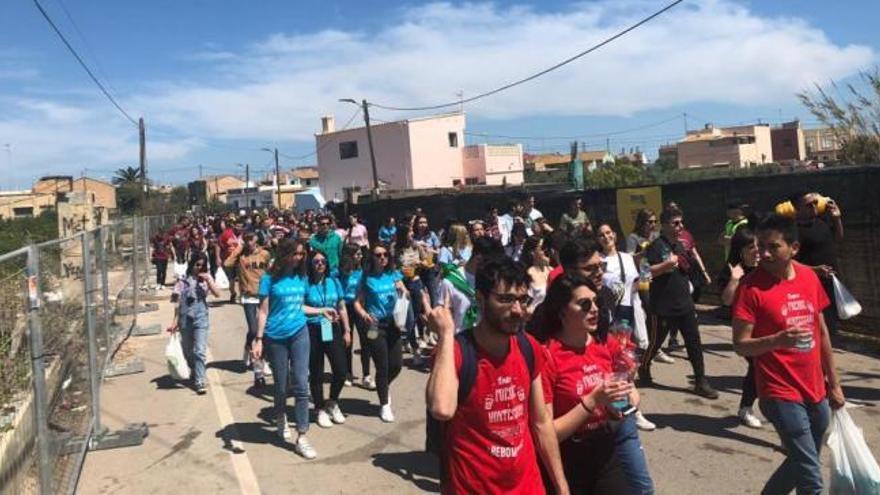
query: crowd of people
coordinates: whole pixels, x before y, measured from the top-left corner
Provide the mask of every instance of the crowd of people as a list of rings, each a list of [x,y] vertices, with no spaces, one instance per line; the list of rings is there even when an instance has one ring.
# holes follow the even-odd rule
[[[680,335],[693,372],[693,393],[709,400],[719,398],[704,361],[696,303],[703,288],[715,283],[732,320],[734,348],[747,362],[738,416],[747,427],[762,428],[754,403],[779,433],[788,458],[767,483],[764,493],[821,493],[819,453],[831,410],[844,402],[830,347],[837,326],[831,289],[835,243],[844,236],[839,206],[814,192],[798,192],[790,197],[792,215],[754,215],[744,203],[732,203],[718,241],[725,247],[724,269],[712,278],[686,225],[684,211],[672,201],[659,211],[639,210],[632,233],[617,232],[615,221],[591,221],[580,199],[573,199],[556,223],[542,215],[533,196],[515,199],[503,215],[492,205],[480,219],[448,219],[438,231],[422,209],[388,218],[372,232],[354,213],[341,223],[329,212],[307,211],[300,215],[275,211],[182,217],[174,227],[152,238],[157,287],[164,288],[169,269],[177,276],[171,296],[176,308],[170,331],[182,331],[185,353],[192,366],[194,391],[205,394],[205,360],[209,329],[207,296],[229,288],[229,301],[243,306],[243,360],[259,389],[272,377],[277,434],[307,460],[318,456],[307,437],[311,420],[324,429],[347,420],[339,399],[348,385],[376,391],[381,421],[395,422],[391,387],[403,368],[403,354],[411,354],[413,366],[431,368],[427,384],[427,448],[439,456],[443,493],[655,493],[639,434],[657,428],[641,410],[639,389],[653,386],[653,363],[670,363]],[[290,430],[286,404],[289,394],[294,397],[295,440]],[[329,395],[324,390],[325,356],[330,368]],[[353,367],[355,346],[359,348],[360,374]]]

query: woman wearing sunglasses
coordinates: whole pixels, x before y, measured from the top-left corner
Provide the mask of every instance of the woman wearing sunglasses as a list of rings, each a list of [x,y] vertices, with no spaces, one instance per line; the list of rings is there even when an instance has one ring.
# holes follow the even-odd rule
[[[369,267],[361,285],[355,305],[355,309],[367,328],[366,337],[376,369],[376,387],[380,402],[380,418],[385,422],[393,422],[395,419],[390,405],[389,390],[390,385],[402,369],[402,348],[401,331],[394,322],[393,311],[399,297],[408,297],[409,295],[403,283],[400,271],[396,270],[390,256],[390,251],[385,245],[379,244],[372,248],[370,254]]]
[[[193,384],[196,391],[200,396],[205,394],[206,359],[209,323],[207,297],[209,292],[216,297],[220,295],[209,272],[207,256],[201,252],[195,252],[190,259],[185,277],[179,278],[174,287],[171,299],[172,303],[176,303],[173,323],[169,329],[170,332],[181,331],[182,347],[188,363],[193,370]]]
[[[311,259],[309,275],[309,287],[305,301],[306,305],[315,308],[336,310],[339,318],[329,319],[321,315],[308,316],[308,323],[310,343],[310,368],[309,376],[311,395],[317,415],[317,424],[325,429],[346,422],[338,403],[339,396],[344,385],[348,371],[346,349],[351,343],[351,332],[345,304],[343,288],[337,278],[329,276],[327,259],[321,252],[316,252]],[[329,361],[332,374],[329,399],[325,401],[323,388],[324,362],[325,354]]]
[[[549,288],[544,304],[543,321],[538,332],[544,343],[546,362],[542,375],[544,396],[548,411],[554,420],[564,472],[572,493],[606,494],[653,493],[653,487],[638,437],[638,432],[631,413],[637,408],[641,397],[630,381],[616,373],[614,364],[623,351],[622,345],[607,331],[607,321],[601,321],[600,314],[607,314],[607,309],[598,307],[597,288],[592,281],[580,276],[566,273],[557,278]],[[630,455],[622,455],[621,449],[635,449],[642,466],[635,470],[640,476],[626,476],[633,470],[622,463],[622,458],[631,459]]]

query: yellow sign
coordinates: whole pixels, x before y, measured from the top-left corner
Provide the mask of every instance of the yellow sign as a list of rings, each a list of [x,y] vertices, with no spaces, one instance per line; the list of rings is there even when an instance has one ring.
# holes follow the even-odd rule
[[[635,220],[639,210],[646,208],[653,210],[658,216],[662,208],[662,193],[659,185],[654,187],[634,188],[625,188],[617,189],[616,194],[618,220],[625,236],[632,232],[635,224]]]

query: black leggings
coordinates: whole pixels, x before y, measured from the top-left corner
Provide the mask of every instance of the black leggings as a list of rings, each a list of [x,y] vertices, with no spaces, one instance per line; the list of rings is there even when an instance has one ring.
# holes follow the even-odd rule
[[[158,286],[165,287],[168,260],[157,260],[153,262],[156,267],[156,282]]]
[[[650,315],[648,320],[649,340],[649,346],[643,358],[642,367],[649,370],[653,359],[668,335],[671,328],[678,328],[684,339],[688,358],[693,368],[695,379],[702,379],[705,375],[704,362],[702,350],[701,338],[699,332],[698,323],[694,311],[682,315],[670,316],[664,316]]]
[[[757,398],[754,358],[748,357],[744,359],[748,362],[747,372],[743,379],[742,386],[742,392],[740,404],[740,408],[744,408],[746,407],[751,408]]]
[[[384,321],[379,324],[378,336],[374,339],[367,341],[376,369],[376,387],[381,406],[389,403],[389,386],[399,374],[402,368],[402,338],[400,330],[396,328],[393,321]]]
[[[321,325],[316,323],[308,323],[310,343],[310,352],[309,381],[311,394],[316,410],[321,409],[325,406],[323,387],[324,363],[325,354],[330,362],[332,375],[329,400],[337,401],[342,390],[347,372],[343,332],[340,324],[333,325],[333,339],[329,342],[323,342],[321,336]]]
[[[569,440],[560,443],[560,454],[566,479],[569,485],[570,491],[573,495],[613,495],[633,493],[625,473],[615,453],[615,443],[613,433],[595,433],[580,443]],[[552,493],[552,487],[544,469],[542,469],[548,493]]]
[[[362,378],[370,375],[370,347],[366,338],[367,326],[361,319],[359,315],[355,310],[353,302],[346,302],[346,309],[349,319],[350,326],[355,328],[357,333],[360,350],[360,357],[362,372]],[[353,352],[354,344],[352,338],[352,345],[347,348],[347,361],[349,373],[353,373]]]

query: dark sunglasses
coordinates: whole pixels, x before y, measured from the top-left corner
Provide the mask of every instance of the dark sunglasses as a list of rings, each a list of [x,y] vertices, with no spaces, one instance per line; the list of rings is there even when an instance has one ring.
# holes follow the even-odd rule
[[[388,253],[386,252],[383,252],[379,253],[373,253],[373,256],[379,258],[386,258],[388,257]]]
[[[327,263],[325,259],[324,259],[318,258],[320,259],[313,259],[313,264],[318,265],[326,265]]]
[[[580,307],[581,311],[588,314],[596,303],[596,299],[585,299],[587,298],[576,301],[576,304]]]
[[[670,225],[675,226],[683,226],[684,224],[685,223],[681,220],[678,220],[670,222]]]

